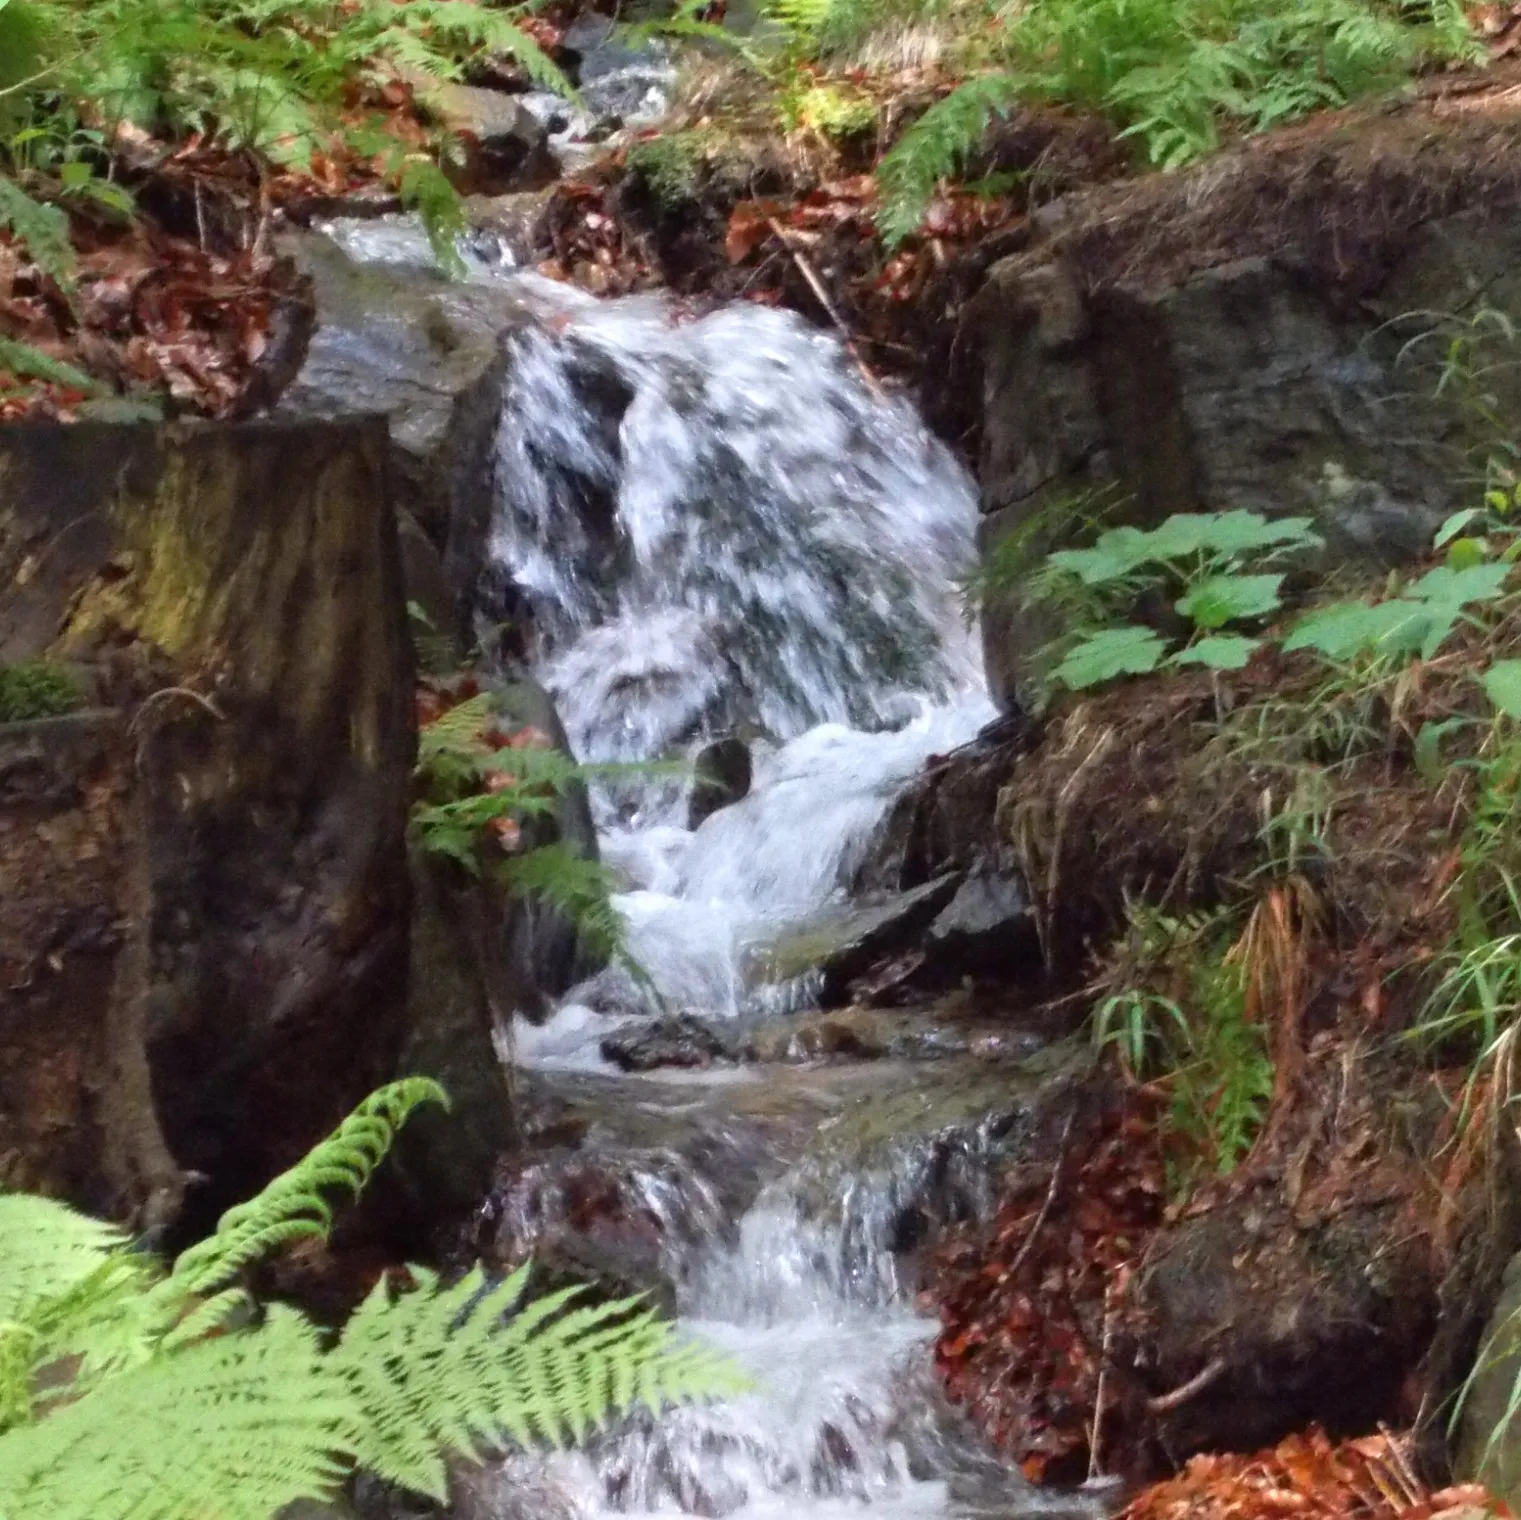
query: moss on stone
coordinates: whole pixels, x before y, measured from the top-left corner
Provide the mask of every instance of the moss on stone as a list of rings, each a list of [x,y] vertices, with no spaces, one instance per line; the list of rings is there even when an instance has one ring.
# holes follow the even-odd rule
[[[80,681],[68,667],[54,662],[41,660],[0,666],[0,723],[20,722],[61,715],[76,710],[84,704],[85,694]]]

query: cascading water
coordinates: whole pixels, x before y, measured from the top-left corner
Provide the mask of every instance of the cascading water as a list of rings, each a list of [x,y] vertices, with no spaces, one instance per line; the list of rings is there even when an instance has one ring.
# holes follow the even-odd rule
[[[966,742],[991,715],[954,586],[972,558],[976,495],[966,475],[907,405],[872,394],[837,343],[784,313],[742,306],[686,321],[667,303],[646,299],[578,306],[519,339],[498,440],[499,509],[492,543],[503,583],[531,614],[535,671],[552,691],[580,759],[638,762],[688,753],[719,734],[746,734],[757,756],[751,794],[686,831],[679,788],[655,779],[598,788],[596,804],[604,855],[628,880],[618,900],[645,982],[613,968],[573,994],[546,1028],[517,1028],[516,1056],[544,1082],[566,1066],[605,1086],[604,1105],[676,1114],[724,1089],[590,1074],[609,1015],[647,1017],[653,1001],[719,1018],[766,1010],[767,990],[750,972],[758,947],[838,900],[887,809],[929,756]],[[662,1273],[675,1283],[690,1330],[729,1352],[756,1378],[755,1392],[725,1405],[678,1410],[634,1424],[579,1456],[508,1465],[490,1510],[509,1515],[506,1492],[548,1494],[582,1520],[613,1513],[825,1517],[870,1510],[884,1520],[1029,1511],[1032,1491],[978,1455],[937,1401],[925,1346],[934,1328],[905,1306],[892,1241],[915,1196],[956,1186],[928,1173],[951,1153],[984,1191],[991,1149],[974,1121],[951,1144],[931,1130],[889,1146],[886,1164],[822,1166],[815,1157],[782,1168],[737,1222],[693,1230],[693,1219],[715,1219],[713,1182],[666,1147],[621,1152],[606,1171],[663,1234]],[[518,1246],[531,1246],[544,1205],[564,1206],[551,1181],[534,1175],[520,1192]],[[997,1472],[992,1509],[976,1507],[954,1485],[979,1467]],[[559,1513],[541,1496],[532,1516]]]
[[[601,1520],[615,1514],[733,1516],[738,1520],[941,1520],[1097,1510],[1095,1503],[1051,1503],[994,1460],[938,1399],[926,1346],[935,1328],[911,1310],[898,1255],[931,1218],[965,1217],[986,1207],[990,1179],[1037,1100],[1017,1068],[980,1060],[619,1076],[596,1053],[611,1023],[649,1018],[656,1005],[721,1018],[777,1011],[777,992],[754,974],[758,949],[835,904],[891,804],[929,756],[966,742],[991,715],[954,586],[972,557],[976,499],[969,479],[906,404],[873,394],[835,341],[785,313],[737,305],[697,319],[650,297],[606,303],[479,264],[472,279],[512,279],[538,324],[518,334],[499,434],[493,568],[504,612],[531,614],[533,667],[554,695],[579,759],[638,762],[688,755],[716,735],[744,735],[756,761],[750,795],[687,830],[680,785],[648,775],[598,786],[594,798],[604,858],[622,872],[629,947],[648,980],[609,971],[573,993],[545,1027],[518,1026],[512,1042],[529,1145],[485,1218],[509,1256],[576,1235],[588,1210],[615,1214],[614,1234],[674,1289],[684,1328],[732,1354],[754,1387],[733,1401],[634,1419],[578,1454],[516,1458],[462,1480],[457,1513],[482,1520]],[[370,226],[341,235],[353,257],[425,262],[416,231]]]
[[[967,740],[990,714],[954,587],[972,557],[976,496],[964,472],[906,404],[873,395],[836,342],[787,313],[740,305],[686,321],[667,303],[650,298],[580,305],[518,340],[499,437],[499,506],[492,547],[504,581],[532,615],[535,669],[554,696],[579,759],[635,762],[691,753],[707,738],[740,732],[759,752],[753,795],[689,833],[676,827],[681,788],[646,782],[597,789],[605,858],[624,874],[631,951],[667,1005],[735,1014],[747,1005],[746,956],[784,926],[814,915],[838,890],[887,806],[928,755]],[[604,1009],[645,1011],[648,988],[614,971],[586,994]]]

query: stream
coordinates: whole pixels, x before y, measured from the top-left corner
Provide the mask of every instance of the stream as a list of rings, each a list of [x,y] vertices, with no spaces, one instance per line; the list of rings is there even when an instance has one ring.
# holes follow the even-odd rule
[[[616,1072],[601,1056],[602,1039],[677,1011],[752,1032],[807,1013],[818,979],[779,947],[836,931],[849,913],[848,888],[894,801],[929,758],[971,741],[994,716],[955,584],[974,562],[975,485],[906,402],[875,393],[837,342],[789,313],[741,304],[695,317],[654,296],[601,302],[480,260],[470,278],[514,281],[540,318],[517,335],[498,437],[491,579],[514,613],[531,613],[533,673],[552,692],[579,760],[625,764],[693,757],[715,737],[742,736],[754,762],[749,795],[687,828],[689,777],[634,769],[595,784],[592,802],[603,858],[618,874],[630,957],[569,992],[546,1023],[501,1030],[501,1054],[515,1065],[526,1143],[482,1219],[503,1255],[540,1254],[665,1296],[688,1332],[731,1354],[754,1382],[744,1398],[629,1420],[579,1453],[515,1459],[469,1478],[460,1512],[500,1520],[589,1520],[611,1514],[894,1519],[1102,1512],[1103,1493],[1039,1492],[998,1460],[938,1397],[930,1359],[936,1322],[915,1312],[916,1254],[942,1228],[990,1208],[1000,1168],[1017,1158],[1049,1115],[1071,1058],[992,1029],[976,1040],[929,1009],[899,1015],[907,1036],[883,1060],[816,1063],[780,1057],[693,1071]],[[374,257],[374,227],[353,232],[349,249]]]

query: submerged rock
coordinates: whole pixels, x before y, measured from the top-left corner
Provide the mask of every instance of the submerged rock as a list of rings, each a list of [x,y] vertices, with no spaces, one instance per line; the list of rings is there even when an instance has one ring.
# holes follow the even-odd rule
[[[743,799],[749,793],[752,781],[752,758],[749,745],[736,735],[712,741],[699,751],[694,763],[694,779],[688,803],[687,827],[694,831],[712,814]]]
[[[732,1032],[713,1022],[688,1012],[646,1023],[634,1021],[602,1039],[599,1046],[602,1057],[625,1071],[647,1071],[662,1067],[698,1068],[734,1058],[738,1042]]]

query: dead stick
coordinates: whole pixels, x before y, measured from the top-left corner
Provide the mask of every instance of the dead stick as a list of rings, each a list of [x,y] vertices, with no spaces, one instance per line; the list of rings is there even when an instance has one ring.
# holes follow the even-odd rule
[[[827,315],[839,331],[846,347],[869,388],[880,397],[884,394],[881,385],[862,357],[850,331],[832,300],[825,285],[804,254],[791,239],[775,217],[767,217],[767,224],[788,253]]]
[[[1150,1413],[1155,1414],[1166,1413],[1176,1409],[1212,1385],[1226,1370],[1226,1361],[1216,1357],[1197,1374],[1186,1382],[1168,1393],[1149,1399],[1147,1406]]]
[[[1088,1475],[1091,1480],[1101,1474],[1100,1451],[1107,1379],[1112,1343],[1113,1321],[1113,1280],[1106,1284],[1100,1367],[1095,1394],[1094,1410],[1090,1438],[1090,1455]]]
[[[1010,1280],[1015,1276],[1029,1254],[1049,1212],[1055,1197],[1066,1156],[1066,1149],[1077,1111],[1075,1105],[1068,1114],[1059,1145],[1058,1157],[1053,1167],[1049,1186],[1039,1211],[1020,1249],[1009,1268]]]

